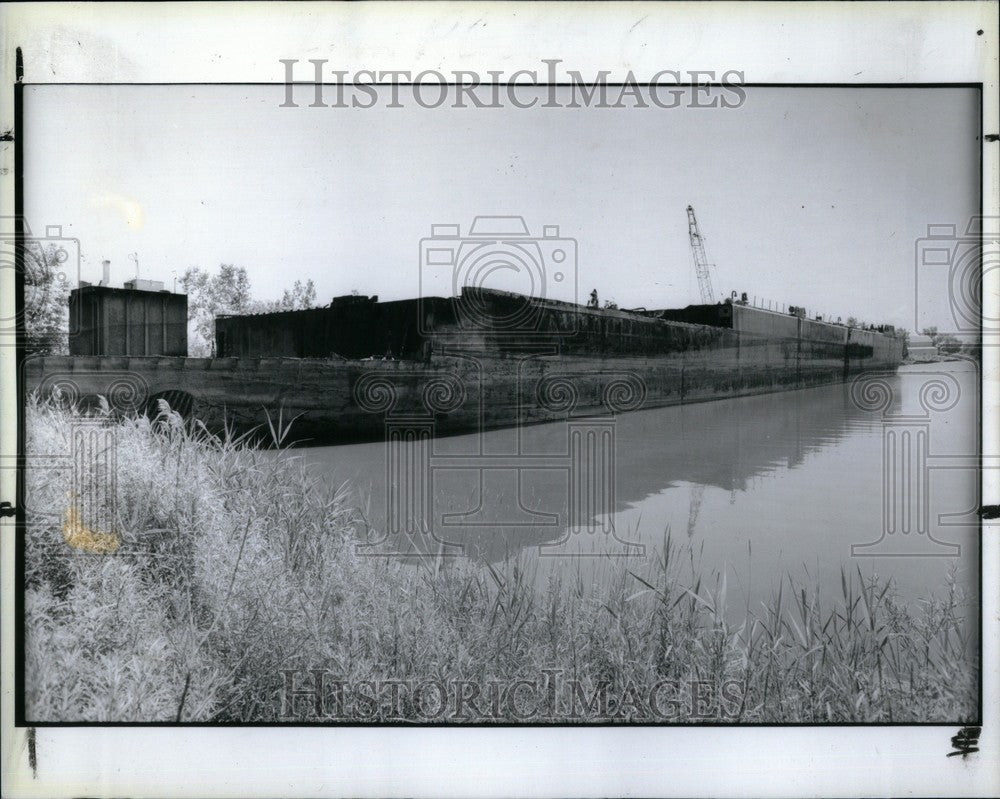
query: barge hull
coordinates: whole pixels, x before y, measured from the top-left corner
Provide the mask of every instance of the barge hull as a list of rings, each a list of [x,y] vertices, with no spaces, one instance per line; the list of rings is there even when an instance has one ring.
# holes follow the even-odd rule
[[[267,429],[267,419],[297,417],[292,438],[325,443],[382,439],[390,426],[402,420],[423,421],[440,435],[627,412],[655,407],[795,389],[845,381],[864,371],[896,369],[898,359],[844,358],[760,360],[747,358],[747,353],[718,351],[646,358],[572,358],[530,355],[499,357],[482,353],[434,357],[428,363],[408,361],[342,361],[282,358],[78,357],[45,356],[25,361],[25,386],[39,395],[88,406],[102,395],[117,412],[157,413],[161,399],[188,418],[197,418],[216,432],[228,425],[240,433],[254,428]]]

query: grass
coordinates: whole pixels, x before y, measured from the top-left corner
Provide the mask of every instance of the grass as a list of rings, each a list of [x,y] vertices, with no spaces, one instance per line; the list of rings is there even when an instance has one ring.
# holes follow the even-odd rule
[[[943,593],[913,605],[898,598],[891,583],[843,569],[836,601],[826,602],[814,580],[785,575],[759,609],[729,597],[725,575],[704,574],[693,551],[669,535],[642,569],[608,561],[608,578],[592,583],[570,565],[541,581],[524,555],[493,564],[441,558],[403,559],[365,556],[357,545],[368,531],[346,488],[326,485],[285,449],[290,425],[281,418],[267,432],[280,452],[261,450],[244,437],[212,435],[162,407],[157,419],[114,417],[105,407],[89,414],[32,401],[27,409],[28,437],[25,633],[26,714],[29,721],[319,721],[308,698],[282,708],[288,671],[297,690],[310,683],[310,670],[323,670],[327,680],[369,687],[396,680],[409,685],[399,703],[354,701],[336,720],[427,720],[427,707],[411,686],[449,679],[486,709],[472,721],[523,721],[525,704],[496,698],[519,680],[536,683],[557,671],[562,684],[549,716],[531,716],[528,721],[965,722],[977,717],[978,640],[967,628],[968,603],[954,569],[945,577]],[[604,691],[608,702],[574,715],[574,708]],[[655,695],[670,712],[650,715],[649,699]],[[437,722],[468,718],[467,712],[430,717]]]

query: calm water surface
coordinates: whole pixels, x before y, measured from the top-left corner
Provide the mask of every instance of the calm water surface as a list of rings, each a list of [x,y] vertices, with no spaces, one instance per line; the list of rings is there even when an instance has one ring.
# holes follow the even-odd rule
[[[386,535],[386,444],[378,443],[302,449],[309,465],[332,483],[350,482],[374,529],[371,552],[430,553],[495,563],[516,555],[529,562],[540,585],[555,575],[597,581],[612,579],[612,560],[642,574],[662,547],[666,532],[691,549],[699,572],[710,582],[725,573],[730,600],[763,600],[788,573],[832,598],[840,596],[840,567],[894,578],[902,596],[910,600],[943,590],[947,568],[956,564],[960,581],[978,595],[978,525],[969,511],[977,506],[977,477],[972,468],[977,450],[978,374],[970,363],[905,366],[863,398],[847,384],[622,414],[613,420],[614,508],[570,527],[567,424],[563,422],[434,440],[426,466],[410,468],[429,475],[433,503],[426,515],[432,528],[422,535]],[[888,469],[898,485],[913,485],[904,468],[916,450],[918,429],[926,429],[931,467],[927,505],[930,535],[902,532],[903,516],[896,514],[897,532],[883,538],[883,472]],[[880,387],[892,393],[890,404],[882,409]]]

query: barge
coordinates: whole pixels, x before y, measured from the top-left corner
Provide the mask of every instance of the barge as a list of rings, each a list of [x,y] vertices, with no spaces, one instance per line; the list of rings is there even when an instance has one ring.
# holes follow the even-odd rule
[[[27,390],[81,404],[94,403],[100,395],[117,411],[156,413],[162,399],[185,417],[199,419],[210,429],[267,430],[267,418],[295,418],[292,439],[322,443],[383,439],[394,426],[417,424],[431,436],[578,418],[604,417],[647,408],[801,388],[844,381],[865,370],[894,370],[903,358],[904,339],[890,326],[863,328],[807,318],[801,311],[775,312],[737,301],[661,310],[600,308],[468,286],[457,296],[381,302],[375,297],[342,297],[319,309],[216,318],[216,358],[196,358],[167,355],[97,355],[29,357],[24,363],[23,384]]]

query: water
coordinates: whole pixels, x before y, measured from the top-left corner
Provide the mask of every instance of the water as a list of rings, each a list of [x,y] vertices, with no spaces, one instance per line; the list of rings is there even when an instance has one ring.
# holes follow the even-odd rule
[[[625,558],[629,569],[643,573],[669,531],[674,540],[689,543],[702,575],[726,574],[729,596],[757,604],[788,574],[836,598],[840,593],[840,567],[893,578],[903,598],[911,601],[943,589],[947,567],[957,565],[959,581],[978,594],[978,524],[973,513],[978,497],[974,455],[977,451],[978,376],[972,364],[962,362],[903,367],[884,381],[892,402],[881,409],[879,385],[863,397],[846,384],[623,414],[607,425],[614,449],[613,507],[592,506],[595,514],[570,525],[567,426],[565,422],[435,439],[424,467],[409,470],[429,475],[429,533],[386,535],[386,444],[378,443],[303,449],[309,465],[334,483],[351,482],[375,532],[370,552],[442,555],[494,562],[517,555],[536,566],[539,583],[568,570],[590,581],[611,580],[611,562]],[[919,469],[905,470],[905,461],[914,462],[920,429],[926,430],[930,470],[924,533],[918,530],[919,501],[895,502],[895,533],[883,536],[886,469],[892,486],[915,486]],[[909,535],[902,532],[909,506]]]

